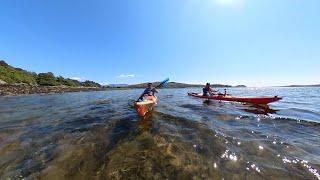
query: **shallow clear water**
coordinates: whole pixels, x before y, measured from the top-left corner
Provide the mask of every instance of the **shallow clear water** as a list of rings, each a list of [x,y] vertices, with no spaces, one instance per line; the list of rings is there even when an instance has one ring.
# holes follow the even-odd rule
[[[159,103],[152,113],[143,118],[138,117],[133,107],[133,103],[142,90],[129,90],[96,92],[71,93],[48,95],[35,95],[11,97],[0,97],[0,179],[10,178],[15,179],[87,179],[91,178],[102,179],[234,179],[320,179],[320,88],[230,88],[229,92],[234,95],[277,95],[285,97],[282,101],[273,104],[268,107],[255,107],[238,103],[212,101],[208,102],[185,95],[199,89],[163,89],[159,94]]]

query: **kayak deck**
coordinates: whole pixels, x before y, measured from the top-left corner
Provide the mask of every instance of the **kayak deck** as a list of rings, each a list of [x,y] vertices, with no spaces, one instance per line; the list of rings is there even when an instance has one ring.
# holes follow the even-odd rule
[[[188,93],[189,96],[191,96],[199,98],[216,100],[223,101],[228,101],[245,103],[258,104],[267,104],[272,103],[278,101],[282,99],[281,97],[276,96],[254,97],[236,96],[232,96],[228,95],[224,96],[224,95],[203,96],[202,94],[194,93]]]
[[[156,96],[149,96],[145,98],[147,99],[145,100],[140,102],[136,102],[135,101],[134,106],[139,116],[143,117],[144,116],[150,111],[154,108],[153,107],[157,104],[157,100],[158,101]]]

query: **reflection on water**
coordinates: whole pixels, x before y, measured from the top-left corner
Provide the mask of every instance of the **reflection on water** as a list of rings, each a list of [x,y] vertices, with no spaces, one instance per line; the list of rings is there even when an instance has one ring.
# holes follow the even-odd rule
[[[301,106],[293,104],[298,96],[289,97],[299,89],[264,89],[264,94],[273,93],[289,96],[286,100],[267,107],[260,107],[235,103],[226,103],[214,102],[205,103],[201,100],[187,97],[186,92],[190,89],[162,90],[159,103],[155,110],[144,118],[139,118],[136,114],[132,104],[139,91],[120,91],[77,93],[70,93],[59,95],[39,95],[15,97],[2,97],[0,103],[0,176],[4,179],[8,178],[17,179],[136,179],[313,179],[320,179],[319,173],[320,165],[320,134],[318,105],[319,97],[313,98],[313,102],[305,101],[298,102],[310,104]],[[261,90],[234,89],[234,94],[259,94]],[[312,93],[317,90],[311,89],[303,94]],[[300,110],[292,112],[292,107]]]
[[[274,114],[279,110],[276,110],[272,108],[268,105],[249,104],[245,103],[241,103],[243,107],[239,108],[247,112],[255,114],[261,114],[263,115]],[[215,102],[211,100],[204,100],[203,103],[207,105],[213,105],[217,102]],[[224,102],[218,102],[221,103],[226,103]]]
[[[244,111],[251,113],[264,115],[275,114],[276,114],[277,111],[280,111],[272,108],[268,105],[250,105],[246,108],[244,108]]]

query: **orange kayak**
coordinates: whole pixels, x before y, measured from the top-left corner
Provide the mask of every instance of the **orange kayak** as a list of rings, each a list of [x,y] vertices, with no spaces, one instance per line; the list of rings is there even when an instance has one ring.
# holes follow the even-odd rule
[[[145,100],[140,102],[135,102],[135,104],[134,105],[137,112],[139,116],[143,117],[144,116],[150,111],[151,111],[156,104],[157,104],[158,100],[156,96],[145,96]]]
[[[244,103],[259,104],[267,104],[275,102],[280,100],[283,98],[276,96],[256,97],[249,97],[239,96],[235,96],[225,95],[227,96],[221,95],[215,95],[208,97],[201,94],[195,93],[188,93],[189,96],[197,97],[199,98],[216,100],[223,101],[231,101]]]

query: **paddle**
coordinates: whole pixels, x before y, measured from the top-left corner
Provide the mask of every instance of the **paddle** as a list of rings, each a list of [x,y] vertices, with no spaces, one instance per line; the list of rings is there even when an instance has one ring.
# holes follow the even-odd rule
[[[169,82],[169,78],[168,78],[163,81],[157,86],[154,88],[160,88],[164,86],[165,84]],[[136,102],[138,102],[142,97],[141,95]]]
[[[169,82],[169,78],[168,78],[163,81],[157,86],[154,88],[160,88],[165,85],[165,84]]]

